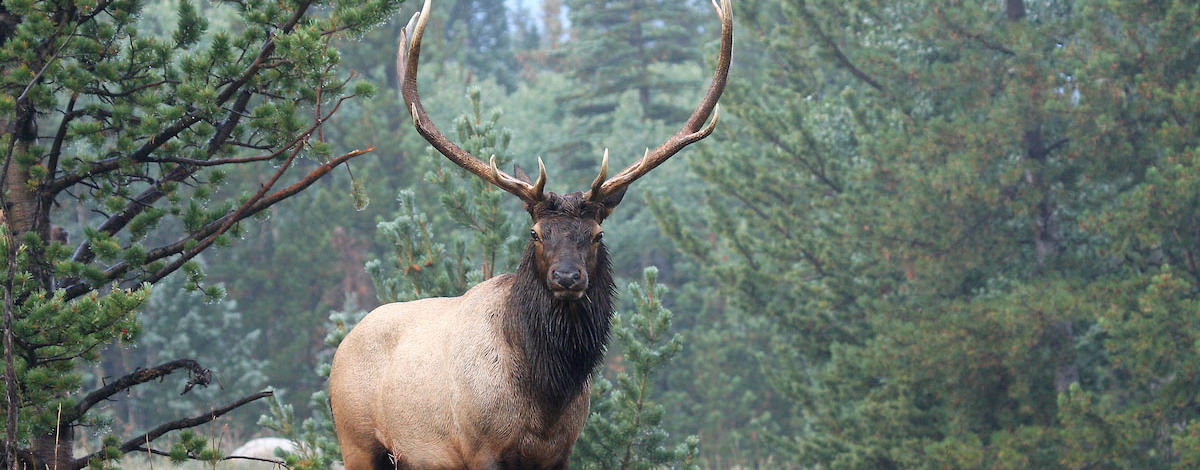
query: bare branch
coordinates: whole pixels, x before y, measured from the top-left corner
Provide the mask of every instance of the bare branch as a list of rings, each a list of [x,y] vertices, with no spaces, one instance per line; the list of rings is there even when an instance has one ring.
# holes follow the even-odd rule
[[[65,140],[69,124],[77,115],[74,110],[77,100],[77,95],[72,95],[68,102],[67,108],[63,113],[63,117],[53,140],[46,167],[48,175],[52,177],[57,171],[58,163]]]
[[[272,391],[263,391],[248,396],[222,407],[200,415],[163,424],[140,436],[124,442],[119,448],[120,452],[125,453],[137,450],[171,431],[190,428],[207,423],[237,408],[257,400],[274,395]],[[101,450],[72,461],[69,470],[79,470],[87,466],[92,459],[100,457],[104,451]]]
[[[131,388],[137,385],[158,379],[167,375],[178,369],[187,369],[190,374],[190,378],[182,393],[187,393],[195,385],[206,386],[211,382],[211,371],[201,366],[197,361],[190,359],[180,359],[147,369],[139,369],[90,393],[76,405],[75,413],[64,422],[71,422],[83,415],[96,404],[120,392]]]
[[[209,156],[213,155],[224,143],[231,135],[237,124],[240,120],[253,94],[250,90],[244,90],[239,95],[225,122],[219,127],[210,140],[207,150]]]
[[[119,92],[112,92],[102,88],[86,89],[85,91],[89,94],[109,98],[126,97],[143,90],[167,84],[178,84],[182,82],[175,80],[168,80],[164,79],[148,83]]]

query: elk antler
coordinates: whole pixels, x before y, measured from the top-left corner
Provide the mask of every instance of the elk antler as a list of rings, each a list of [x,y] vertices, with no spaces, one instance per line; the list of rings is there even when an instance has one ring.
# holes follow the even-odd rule
[[[540,157],[538,161],[540,173],[536,182],[532,185],[511,176],[496,167],[494,154],[486,163],[449,140],[439,131],[422,106],[418,92],[417,73],[420,51],[421,39],[430,15],[431,0],[425,0],[421,11],[415,14],[402,32],[396,63],[397,74],[400,79],[402,95],[413,118],[416,129],[431,145],[452,162],[496,186],[515,195],[531,206],[544,199],[543,192],[546,180],[546,171]]]
[[[601,201],[618,192],[668,159],[686,146],[707,137],[713,130],[719,118],[719,107],[717,103],[726,85],[730,66],[733,41],[733,18],[731,0],[711,0],[722,22],[721,43],[716,70],[709,89],[697,108],[679,131],[653,150],[647,149],[642,158],[610,179],[606,179],[608,163],[607,149],[605,153],[600,173],[586,196],[590,201]]]

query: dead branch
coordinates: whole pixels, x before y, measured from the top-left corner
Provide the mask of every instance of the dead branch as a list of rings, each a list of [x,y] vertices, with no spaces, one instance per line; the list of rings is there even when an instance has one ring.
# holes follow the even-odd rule
[[[274,395],[272,391],[263,391],[248,396],[222,407],[200,415],[163,424],[142,435],[124,442],[119,448],[119,452],[126,453],[138,450],[147,444],[172,431],[194,427],[207,423],[237,408],[257,400]],[[101,450],[72,461],[69,470],[79,470],[89,465],[92,459],[99,457],[105,451]]]
[[[98,403],[120,392],[131,388],[137,385],[158,379],[167,375],[178,369],[185,369],[189,371],[190,378],[181,394],[188,393],[195,385],[206,386],[210,383],[212,376],[211,371],[201,366],[197,361],[190,359],[179,359],[147,369],[138,369],[133,372],[90,393],[77,405],[73,418],[81,417],[92,407]]]

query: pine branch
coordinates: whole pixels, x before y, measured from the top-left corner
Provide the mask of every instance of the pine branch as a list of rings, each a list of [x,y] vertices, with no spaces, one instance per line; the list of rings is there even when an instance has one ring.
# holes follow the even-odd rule
[[[845,55],[837,44],[822,30],[820,26],[813,17],[805,12],[800,13],[807,26],[812,29],[824,47],[826,47],[833,55],[835,59],[847,69],[857,78],[879,91],[886,93],[885,89],[880,83],[860,69]],[[800,6],[801,10],[806,10],[807,6],[802,1]]]
[[[202,120],[202,114],[197,110],[193,110],[178,121],[149,140],[140,148],[127,157],[137,162],[147,162],[150,155],[184,131]],[[217,105],[222,105],[240,91],[256,75],[261,71],[275,49],[275,41],[273,35],[264,44],[257,57],[238,78],[229,83],[215,99]],[[83,180],[119,169],[124,155],[94,163],[91,169],[85,172],[66,175],[49,183],[46,190],[53,195]],[[281,28],[283,35],[292,32],[311,4],[310,0],[298,6],[294,14]],[[210,143],[210,150],[220,147],[211,145],[220,136],[227,139],[231,129],[228,125],[237,120],[231,118],[221,128]],[[245,90],[238,100],[244,107],[253,93]]]
[[[162,188],[164,182],[176,182],[181,181],[193,174],[198,168],[180,166],[135,198],[119,213],[108,218],[99,228],[101,232],[112,235],[124,228],[132,219],[143,212],[159,199],[166,195]],[[212,156],[229,137],[248,104],[251,93],[245,91],[235,103],[226,121],[210,141],[207,154]],[[77,262],[88,263],[94,259],[94,255],[87,240],[83,240],[73,253],[72,260]],[[264,160],[276,157],[304,137],[300,136],[289,145],[270,155],[262,156]],[[209,166],[235,159],[219,159],[207,162],[212,165],[198,165],[199,166]],[[152,161],[168,161],[171,159],[155,159]]]
[[[260,71],[270,57],[273,53],[276,46],[274,34],[265,43],[259,54],[247,69],[236,79],[218,96],[216,101],[220,104],[226,101]],[[284,24],[280,28],[284,34],[290,33],[304,16],[307,10],[312,3],[312,0],[302,2],[298,5],[292,17]]]
[[[287,150],[293,150],[286,161],[276,172],[268,184],[263,185],[257,194],[232,213],[216,220],[200,230],[168,245],[151,250],[144,262],[149,263],[174,255],[186,254],[144,280],[148,282],[154,282],[176,270],[208,246],[235,223],[259,212],[307,187],[338,165],[356,157],[373,151],[374,147],[354,151],[333,159],[314,170],[292,186],[263,199],[264,195],[287,169],[312,135],[322,124],[333,116],[344,102],[355,95],[341,97],[331,110],[288,144],[270,155],[245,158],[260,160],[266,160],[277,157]],[[106,233],[114,234],[152,203],[166,194],[159,189],[151,188],[142,194],[147,198],[134,200],[122,212],[109,217],[102,227]],[[92,289],[88,282],[72,278],[73,283],[66,288],[68,300],[84,294]],[[116,280],[134,267],[122,261],[105,271],[105,280]],[[72,260],[83,262],[91,259],[91,250],[86,241],[78,245]],[[178,167],[172,175],[176,182],[194,173],[194,168]],[[189,250],[188,246],[193,243],[200,243]],[[269,199],[269,204],[258,204]]]
[[[373,146],[366,149],[356,150],[333,159],[319,166],[294,184],[261,199],[241,212],[227,215],[213,222],[196,232],[173,243],[150,250],[146,259],[147,263],[183,253],[191,243],[196,243],[208,237],[222,234],[221,227],[228,227],[237,222],[252,216],[305,189],[336,167],[354,158],[375,150]],[[162,278],[181,267],[183,263],[195,256],[198,252],[188,251],[192,254],[181,261],[177,261],[143,280],[153,282]],[[67,300],[84,295],[93,289],[87,282],[81,281],[65,288]],[[132,266],[122,261],[105,271],[105,279],[115,280],[137,266]]]
[[[166,195],[162,188],[166,182],[178,182],[188,177],[193,171],[185,167],[180,166],[157,182],[151,187],[132,199],[130,203],[120,212],[111,216],[96,229],[101,232],[112,236],[122,229],[137,216],[153,205],[157,200]],[[83,263],[89,263],[95,258],[88,239],[81,241],[73,253],[72,261]]]
[[[56,132],[48,157],[48,163],[46,164],[47,174],[52,176],[57,172],[58,164],[62,149],[66,139],[66,135],[70,124],[78,115],[74,110],[77,100],[77,95],[72,95],[69,101],[66,109],[63,113],[63,117]]]
[[[215,410],[189,418],[182,419],[163,424],[146,433],[141,436],[128,440],[119,447],[119,452],[126,453],[137,450],[169,432],[198,426],[209,422],[235,409],[257,400],[274,395],[272,391],[263,391],[248,396]],[[77,459],[71,462],[71,467],[65,470],[79,470],[89,465],[92,459],[100,457],[105,451],[101,450]]]
[[[322,118],[318,118],[313,126],[302,137],[296,144],[292,152],[267,183],[263,185],[255,195],[238,208],[231,214],[223,218],[224,222],[212,233],[204,238],[192,238],[200,242],[165,267],[145,279],[146,282],[155,282],[178,269],[185,263],[210,246],[219,236],[227,231],[232,225],[257,211],[250,212],[289,168],[315,130],[319,130],[322,123],[334,114],[345,100],[351,97],[343,97],[337,101],[332,110]],[[303,184],[302,189],[318,179],[333,167],[323,165],[295,185]],[[364,154],[371,151],[373,147],[366,150],[357,150],[341,157],[347,161],[354,156]],[[314,177],[314,175],[324,169],[325,171]],[[290,197],[293,192],[284,197]],[[261,207],[264,209],[270,205]]]

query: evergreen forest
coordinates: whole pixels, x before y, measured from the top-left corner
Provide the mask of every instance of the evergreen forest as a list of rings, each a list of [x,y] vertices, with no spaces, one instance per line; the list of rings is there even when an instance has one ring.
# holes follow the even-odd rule
[[[1200,469],[1200,3],[1192,0],[734,0],[733,63],[715,131],[634,183],[603,228],[618,288],[612,338],[592,382],[591,411],[569,463],[579,469]],[[252,438],[277,435],[297,444],[266,459],[287,470],[340,468],[326,385],[338,342],[379,304],[461,294],[477,283],[516,269],[531,226],[519,200],[449,162],[417,134],[399,87],[396,44],[422,0],[2,0],[0,4],[0,259],[3,302],[0,458],[5,470],[205,466],[247,469],[229,451]],[[721,24],[710,0],[434,0],[420,59],[422,102],[449,139],[505,169],[547,167],[549,192],[564,193],[588,189],[606,151],[614,169],[625,168],[680,128],[707,89],[720,43]]]

